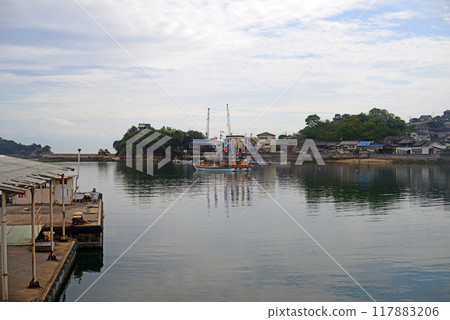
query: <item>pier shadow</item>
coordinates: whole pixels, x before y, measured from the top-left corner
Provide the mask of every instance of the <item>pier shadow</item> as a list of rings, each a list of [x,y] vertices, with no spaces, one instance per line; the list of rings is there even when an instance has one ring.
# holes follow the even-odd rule
[[[69,285],[74,284],[80,285],[85,274],[100,273],[104,265],[103,260],[104,255],[102,248],[91,248],[87,249],[80,249],[77,254],[76,262],[69,276],[58,295],[57,299],[55,301],[66,302],[72,300],[68,298],[68,292],[67,292]]]

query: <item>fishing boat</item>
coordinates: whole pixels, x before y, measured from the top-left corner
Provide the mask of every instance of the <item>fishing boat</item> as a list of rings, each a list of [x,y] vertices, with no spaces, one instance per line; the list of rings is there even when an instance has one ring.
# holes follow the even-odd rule
[[[195,167],[197,171],[202,171],[207,172],[205,171],[212,172],[234,172],[236,168],[232,168],[223,166],[217,166],[205,164],[194,164],[194,168]]]
[[[246,149],[250,143],[244,143],[245,135],[232,135],[230,125],[230,116],[228,104],[227,105],[227,118],[228,134],[223,143],[216,138],[214,140],[214,147],[215,151],[219,148],[225,153],[237,152],[236,153],[233,160],[217,161],[206,157],[207,153],[203,154],[208,160],[199,164],[194,162],[193,164],[197,171],[220,172],[238,172],[251,170],[253,167],[252,161],[245,158]],[[206,139],[209,140],[209,132],[210,110],[208,107],[207,120]]]

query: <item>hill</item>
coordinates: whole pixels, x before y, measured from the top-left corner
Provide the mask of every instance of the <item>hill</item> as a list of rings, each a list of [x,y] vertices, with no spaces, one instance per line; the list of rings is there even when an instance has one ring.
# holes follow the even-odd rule
[[[408,130],[406,122],[384,109],[373,108],[368,114],[362,113],[355,115],[345,114],[341,116],[337,113],[333,121],[321,121],[319,116],[315,114],[308,116],[305,121],[307,126],[301,132],[302,138],[306,138],[320,140],[336,141],[343,140],[367,140],[380,141],[384,138],[390,136],[402,136],[406,134]]]
[[[172,138],[162,146],[164,147],[156,150],[155,155],[164,155],[164,150],[166,146],[171,146],[171,152],[173,157],[183,156],[185,150],[189,150],[191,141],[194,139],[204,139],[204,135],[200,132],[192,130],[185,132],[184,131],[168,127],[163,127],[158,130],[150,126],[148,128],[150,131],[147,136],[155,132],[159,132],[161,136],[155,139],[155,142],[159,140],[162,136],[167,136]],[[130,127],[121,140],[114,141],[113,146],[116,151],[116,156],[126,156],[126,141],[132,137],[136,134],[141,130],[134,126]],[[137,143],[141,141],[145,138],[143,137],[135,142]],[[145,149],[146,149],[151,145],[147,145]]]
[[[27,157],[40,156],[44,154],[48,154],[52,153],[51,151],[51,147],[47,145],[43,147],[39,144],[23,145],[25,144],[18,143],[12,140],[7,140],[0,137],[0,154],[5,155],[12,155],[16,156]]]

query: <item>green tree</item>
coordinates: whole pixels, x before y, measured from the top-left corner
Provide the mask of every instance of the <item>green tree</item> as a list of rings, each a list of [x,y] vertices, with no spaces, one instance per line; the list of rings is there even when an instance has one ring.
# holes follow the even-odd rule
[[[161,135],[154,140],[155,142],[165,136],[172,137],[169,141],[160,148],[155,151],[155,155],[164,155],[166,147],[170,146],[171,148],[172,156],[180,156],[184,154],[184,150],[189,150],[191,142],[195,139],[205,139],[204,135],[200,132],[192,130],[190,130],[187,132],[169,127],[163,126],[161,129],[157,130],[151,127],[149,134],[136,141],[138,143],[147,137],[151,134],[158,131]],[[136,134],[139,133],[139,130],[133,126],[125,133],[121,140],[114,141],[113,146],[116,151],[116,155],[122,156],[126,155],[126,141],[131,138]],[[149,147],[150,145],[146,146]]]
[[[336,141],[339,140],[370,140],[379,141],[388,136],[400,136],[405,134],[407,130],[407,126],[405,122],[398,117],[384,109],[372,108],[368,114],[362,113],[357,115],[343,114],[341,121],[320,121],[320,117],[315,114],[310,115],[305,119],[306,127],[300,131],[302,139],[310,138],[311,139]]]
[[[47,145],[43,147],[39,144],[34,143],[30,145],[26,145],[19,143],[14,142],[16,141],[3,139],[0,136],[0,154],[9,155],[25,156],[25,157],[29,156],[33,156],[51,153],[51,147]]]
[[[433,119],[433,121],[428,122],[427,125],[430,128],[441,128],[445,126],[444,121],[443,123],[440,117],[437,117]]]
[[[316,114],[311,114],[313,115],[309,115],[305,120],[306,125],[309,127],[313,127],[317,125],[320,121],[320,117]]]

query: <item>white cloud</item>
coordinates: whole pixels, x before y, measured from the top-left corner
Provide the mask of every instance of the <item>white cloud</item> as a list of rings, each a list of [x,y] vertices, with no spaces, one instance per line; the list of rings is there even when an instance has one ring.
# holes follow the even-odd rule
[[[448,107],[450,35],[414,35],[412,30],[407,34],[392,27],[403,21],[417,21],[422,18],[422,12],[415,2],[397,2],[395,9],[379,0],[366,15],[341,38],[342,34],[372,2],[363,0],[331,1],[232,1],[207,3],[200,1],[79,1],[112,36],[200,123],[200,128],[81,10],[72,2],[48,1],[12,1],[3,3],[1,22],[12,33],[12,38],[0,40],[0,93],[4,98],[0,103],[3,121],[22,119],[32,126],[40,120],[67,128],[75,137],[84,138],[89,134],[120,138],[127,126],[136,125],[141,119],[157,127],[163,125],[204,131],[206,108],[211,107],[217,112],[216,127],[225,122],[225,104],[230,103],[235,130],[246,132],[249,124],[307,69],[305,75],[273,106],[252,131],[297,131],[303,124],[304,114],[318,112],[323,115],[346,112],[353,113],[369,106],[388,106],[390,111],[399,114],[420,114],[423,109]],[[314,60],[339,38],[339,40],[318,62]],[[97,133],[88,130],[95,118]],[[18,27],[24,34],[14,37]],[[50,132],[51,128],[37,128],[43,132]],[[110,122],[121,124],[111,128]]]
[[[450,6],[445,5],[444,8],[444,12],[443,14],[444,20],[446,23],[450,23]]]
[[[75,126],[75,123],[72,122],[66,119],[60,118],[56,118],[52,117],[54,118],[49,118],[48,121],[49,123],[54,125],[66,127],[69,126]]]
[[[404,11],[388,12],[376,16],[375,15],[374,20],[389,20],[387,21],[394,20],[409,20],[416,17],[420,15],[419,13],[412,10],[402,10]]]

